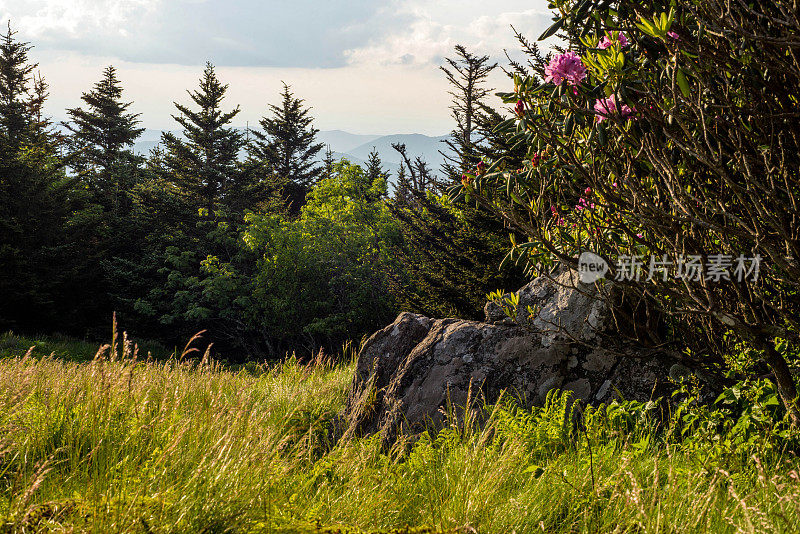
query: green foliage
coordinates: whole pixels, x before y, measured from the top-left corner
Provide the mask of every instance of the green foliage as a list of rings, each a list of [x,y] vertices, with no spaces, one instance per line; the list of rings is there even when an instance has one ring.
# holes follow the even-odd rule
[[[383,202],[386,195],[386,177],[381,175],[372,179],[359,167],[343,161],[334,166],[333,176],[318,183],[311,191],[299,217],[294,220],[286,220],[278,216],[249,214],[243,236],[244,242],[257,259],[256,270],[251,280],[248,301],[254,311],[250,314],[258,331],[282,344],[291,341],[306,343],[318,339],[333,341],[359,335],[389,320],[395,312],[394,303],[384,289],[390,260],[387,254],[387,246],[398,239],[396,227]]]
[[[392,246],[391,255],[403,266],[394,276],[392,291],[398,296],[402,308],[420,312],[430,316],[452,316],[476,319],[482,318],[488,289],[499,287],[516,289],[527,282],[521,269],[511,265],[498,268],[507,249],[498,236],[507,234],[501,223],[484,212],[460,203],[453,203],[445,196],[415,193],[413,203],[404,203],[396,200],[388,205],[392,215],[397,219],[403,240]]]
[[[174,234],[170,241],[162,240],[165,254],[152,258],[154,275],[162,280],[135,301],[136,311],[187,336],[189,329],[207,329],[223,353],[267,354],[275,358],[290,348],[314,352],[321,346],[331,347],[346,339],[359,337],[389,321],[397,312],[392,297],[385,290],[390,261],[387,246],[398,239],[396,227],[384,203],[387,185],[385,174],[372,179],[359,167],[343,161],[334,166],[332,177],[321,181],[312,189],[298,217],[288,218],[279,213],[248,212],[242,222],[231,222],[219,212],[199,222],[194,231],[205,237],[195,242]]]

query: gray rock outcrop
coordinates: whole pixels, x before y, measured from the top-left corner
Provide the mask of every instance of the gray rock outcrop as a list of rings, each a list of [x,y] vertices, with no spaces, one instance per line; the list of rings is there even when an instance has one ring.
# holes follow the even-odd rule
[[[442,423],[446,406],[463,409],[469,402],[494,403],[503,392],[516,396],[525,405],[541,404],[552,388],[571,390],[577,398],[594,403],[606,402],[619,397],[644,401],[664,393],[669,384],[670,368],[679,360],[677,355],[632,345],[609,331],[607,301],[599,296],[600,286],[582,284],[574,271],[567,270],[552,278],[538,278],[518,291],[518,304],[509,319],[501,304],[489,303],[486,307],[486,322],[451,319],[433,319],[409,313],[401,313],[394,323],[372,335],[361,350],[344,412],[345,437],[380,433],[384,445],[391,445],[400,433],[415,433]]]

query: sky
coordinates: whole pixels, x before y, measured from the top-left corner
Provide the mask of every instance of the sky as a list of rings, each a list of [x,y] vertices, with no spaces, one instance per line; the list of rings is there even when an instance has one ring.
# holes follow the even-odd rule
[[[255,124],[277,100],[283,81],[311,107],[317,129],[338,129],[361,134],[420,133],[439,136],[452,129],[447,82],[439,68],[457,43],[505,65],[504,48],[513,53],[519,50],[510,25],[533,40],[552,23],[546,0],[15,0],[0,0],[0,18],[5,28],[9,20],[19,39],[34,45],[30,55],[50,86],[49,114],[57,120],[66,119],[65,109],[81,105],[80,96],[100,79],[104,66],[115,65],[125,90],[124,100],[134,102],[131,110],[141,114],[142,126],[154,129],[176,129],[174,102],[189,103],[187,89],[195,89],[206,61],[214,62],[220,80],[230,85],[225,104],[229,107],[242,106],[237,125]],[[508,82],[498,70],[489,86],[506,91]]]

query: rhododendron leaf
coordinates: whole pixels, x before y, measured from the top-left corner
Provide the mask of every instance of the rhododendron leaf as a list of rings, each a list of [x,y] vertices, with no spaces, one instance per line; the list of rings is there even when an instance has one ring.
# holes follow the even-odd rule
[[[565,136],[569,136],[572,134],[574,123],[573,115],[569,114],[566,118],[564,122],[564,134]]]
[[[510,131],[516,124],[516,119],[510,118],[499,123],[493,130],[494,133],[504,133]]]
[[[500,158],[493,163],[492,164],[487,171],[487,177],[491,175],[497,168],[504,159]]]
[[[603,124],[599,124],[597,128],[598,132],[598,140],[601,146],[605,146],[607,143],[607,137],[605,127]]]
[[[684,97],[688,99],[691,95],[689,84],[684,72],[682,69],[678,68],[676,75],[676,80],[679,87]]]
[[[657,37],[655,28],[652,23],[651,23],[645,19],[642,19],[641,23],[637,23],[636,26],[643,32],[648,35],[652,37]]]
[[[575,239],[570,233],[563,229],[559,231],[560,238],[571,244],[575,244]]]
[[[565,21],[565,17],[561,17],[546,30],[542,33],[538,39],[540,41],[545,39],[551,36],[557,32],[563,25]]]
[[[575,21],[577,21],[587,12],[589,7],[593,3],[592,0],[584,0],[578,7],[575,11],[574,14]]]

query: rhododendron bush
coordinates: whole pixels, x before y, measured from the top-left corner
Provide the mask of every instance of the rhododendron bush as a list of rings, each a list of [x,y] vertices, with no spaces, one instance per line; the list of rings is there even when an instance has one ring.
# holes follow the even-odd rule
[[[800,19],[791,2],[752,2],[709,0],[676,2],[557,0],[552,5],[555,23],[542,37],[558,34],[563,40],[545,57],[535,44],[521,38],[529,62],[514,65],[513,86],[500,95],[515,113],[496,128],[518,146],[528,147],[525,161],[500,156],[466,178],[451,192],[485,206],[529,237],[527,243],[513,243],[510,257],[541,271],[559,261],[576,266],[579,255],[587,250],[599,254],[610,266],[609,275],[660,314],[672,318],[673,336],[654,336],[658,341],[691,340],[712,359],[725,352],[723,339],[748,343],[758,356],[748,369],[753,373],[769,369],[794,420],[800,421],[789,355],[797,342],[800,323],[800,182]],[[688,257],[701,257],[702,263],[721,258],[732,267],[738,258],[761,258],[757,276],[707,275],[680,277],[676,272]],[[641,257],[646,272],[639,278],[620,276],[620,257]],[[647,276],[649,258],[674,269]]]

